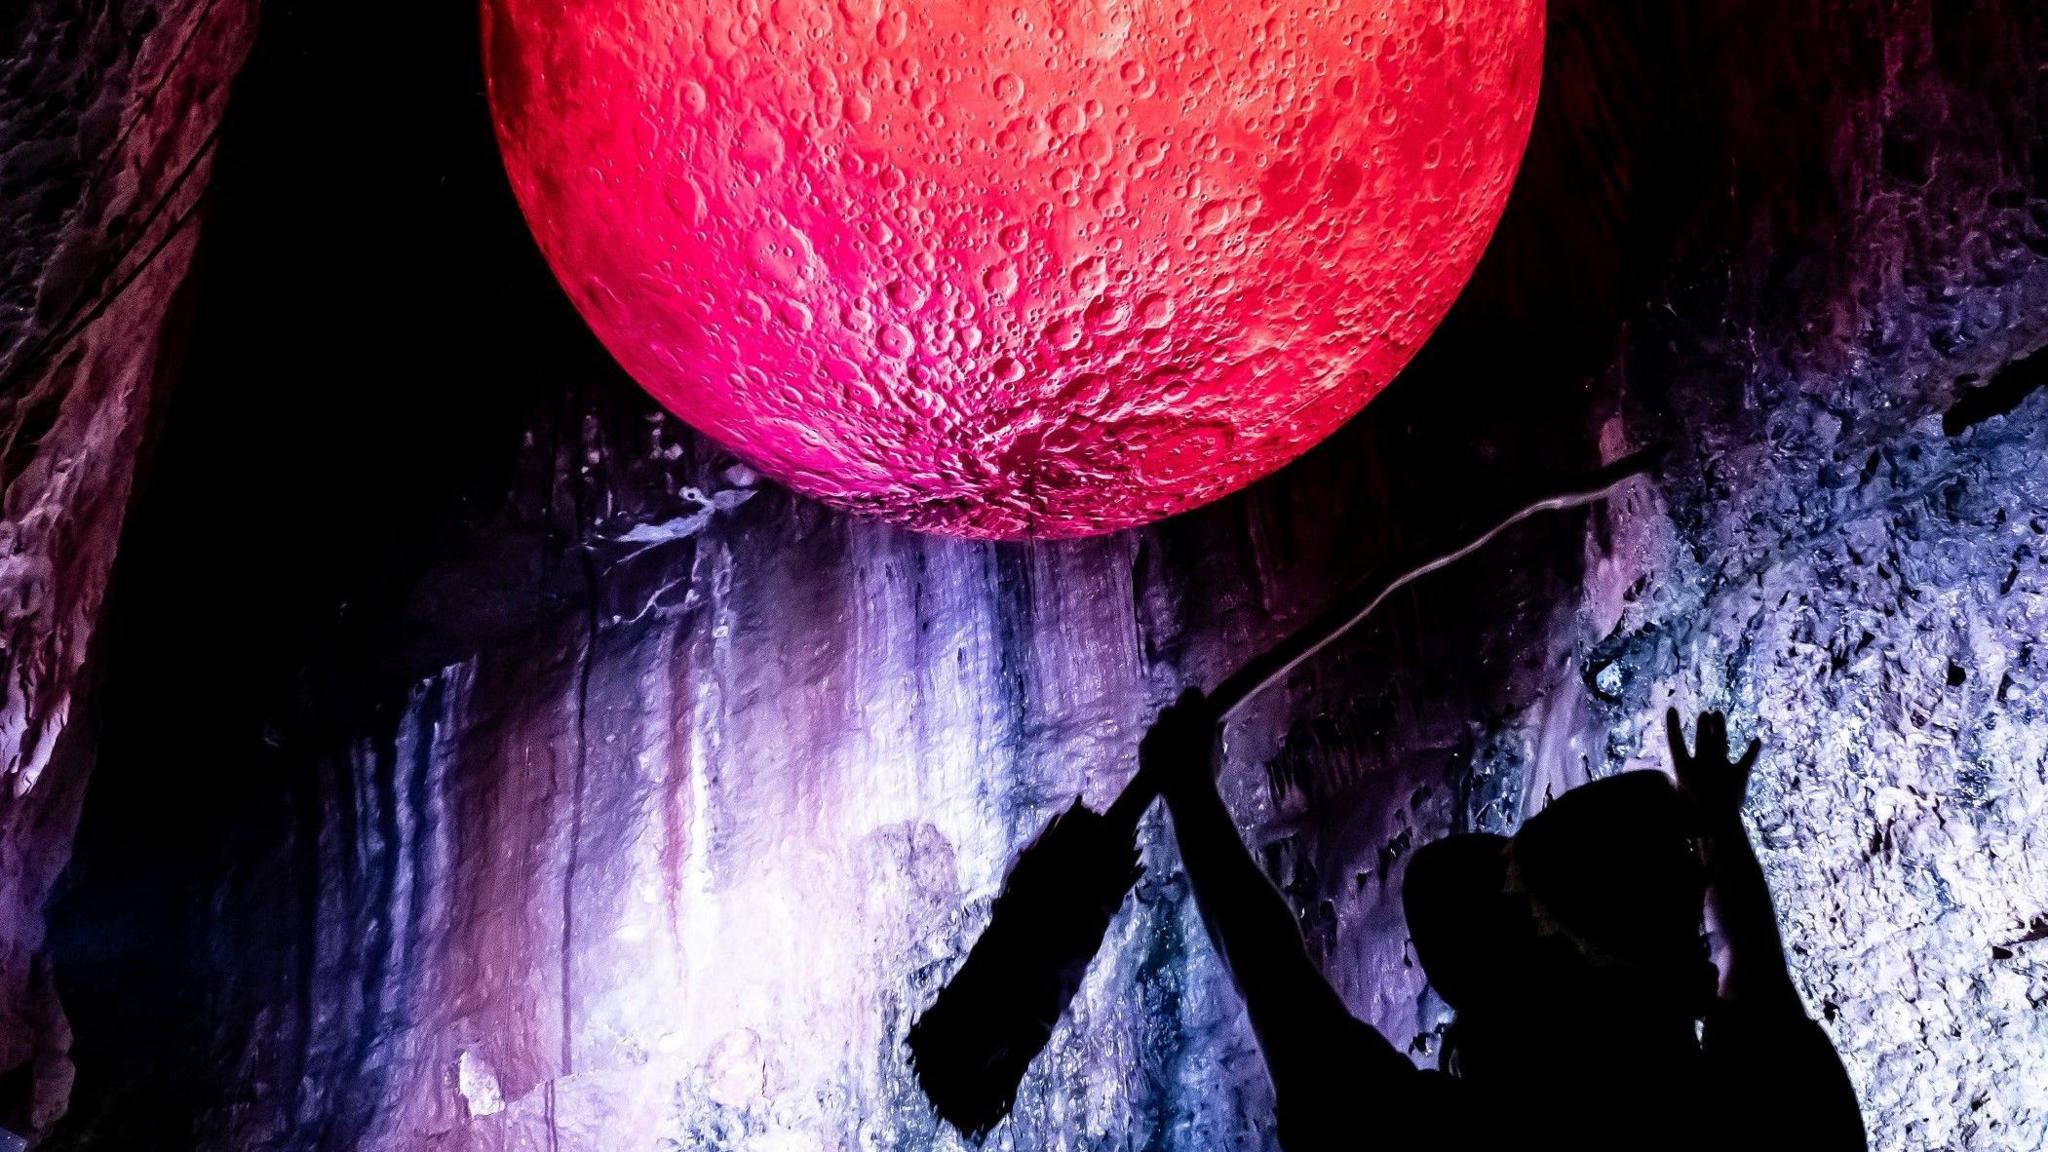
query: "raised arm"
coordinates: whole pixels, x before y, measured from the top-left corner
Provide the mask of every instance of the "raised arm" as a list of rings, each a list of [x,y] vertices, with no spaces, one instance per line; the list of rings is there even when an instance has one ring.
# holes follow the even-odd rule
[[[1783,946],[1767,882],[1741,819],[1750,775],[1761,753],[1761,741],[1753,740],[1738,759],[1731,760],[1725,716],[1718,712],[1703,713],[1697,724],[1695,750],[1688,752],[1677,710],[1667,712],[1667,731],[1679,787],[1692,802],[1708,884],[1708,906],[1724,941],[1725,960],[1721,976],[1721,999],[1754,1002],[1802,1010],[1784,958]]]
[[[1761,743],[1754,739],[1739,757],[1731,760],[1725,715],[1708,711],[1698,720],[1694,749],[1688,752],[1677,711],[1667,713],[1667,727],[1677,781],[1694,806],[1707,878],[1707,905],[1725,942],[1719,1006],[1707,1021],[1705,1045],[1720,1086],[1718,1105],[1761,1141],[1770,1133],[1814,1152],[1865,1149],[1866,1138],[1854,1090],[1825,1032],[1807,1016],[1789,972],[1767,880],[1741,819],[1750,775],[1760,755]]]
[[[1166,801],[1197,905],[1244,1001],[1283,1110],[1283,1140],[1289,1111],[1303,1121],[1326,1106],[1355,1106],[1358,1093],[1372,1094],[1418,1074],[1412,1064],[1378,1033],[1354,1019],[1306,951],[1294,914],[1254,861],[1222,801],[1215,782],[1213,718],[1205,701],[1192,691],[1163,713],[1140,747],[1141,771],[1153,774]]]

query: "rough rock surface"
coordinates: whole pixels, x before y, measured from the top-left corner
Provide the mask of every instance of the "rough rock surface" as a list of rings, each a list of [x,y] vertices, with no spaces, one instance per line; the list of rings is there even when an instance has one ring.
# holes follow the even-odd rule
[[[1666,469],[1600,513],[1535,522],[1399,601],[1234,730],[1228,778],[1241,819],[1351,1006],[1430,1060],[1442,1014],[1407,957],[1396,892],[1409,850],[1451,829],[1506,827],[1579,780],[1655,761],[1664,706],[1721,706],[1771,745],[1751,808],[1803,993],[1840,1044],[1879,1149],[2031,1149],[2048,1141],[2048,883],[2039,828],[2048,797],[2048,404],[2038,352],[2048,341],[2047,16],[2026,3],[1557,3],[1533,154],[1480,278],[1413,370],[1322,450],[1233,500],[1144,532],[1041,548],[946,543],[834,515],[763,484],[661,415],[593,349],[524,242],[490,154],[466,14],[423,16],[402,39],[367,32],[401,7],[280,4],[260,43],[237,153],[248,174],[287,173],[224,224],[163,463],[123,552],[133,581],[71,887],[55,911],[57,982],[77,1028],[78,1091],[51,1147],[512,1150],[949,1148],[902,1064],[902,1033],[974,937],[1010,856],[1076,792],[1100,802],[1121,783],[1143,722],[1183,681],[1211,682],[1375,563],[1464,533],[1542,482],[1659,439],[1675,446]],[[996,1148],[1272,1148],[1269,1090],[1158,825],[1148,827],[1148,874]],[[294,434],[253,442],[213,417],[255,404]],[[340,111],[307,95],[374,67],[381,82]],[[287,360],[306,383],[281,400],[272,372]],[[165,747],[204,753],[164,772]]]
[[[62,1108],[68,1089],[67,1027],[50,990],[41,908],[68,853],[90,759],[91,725],[74,724],[92,692],[90,661],[124,518],[186,324],[188,287],[218,123],[253,24],[249,5],[231,0],[80,4],[36,0],[0,16],[0,782],[0,1073],[0,1124],[41,1128]]]

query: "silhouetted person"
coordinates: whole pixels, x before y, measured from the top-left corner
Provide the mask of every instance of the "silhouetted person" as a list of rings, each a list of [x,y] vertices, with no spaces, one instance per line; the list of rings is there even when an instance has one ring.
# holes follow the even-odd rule
[[[1419,1070],[1387,1039],[1353,1017],[1306,953],[1294,916],[1245,848],[1215,786],[1212,729],[1204,702],[1192,692],[1164,714],[1141,746],[1142,768],[1160,781],[1198,906],[1245,1002],[1276,1091],[1279,1137],[1288,1152],[1385,1148],[1784,1149],[1819,1152],[1866,1147],[1855,1093],[1824,1032],[1807,1017],[1787,970],[1766,883],[1739,817],[1758,743],[1731,762],[1724,716],[1708,712],[1699,720],[1696,751],[1687,752],[1676,712],[1667,719],[1678,784],[1655,772],[1629,772],[1571,790],[1509,837],[1465,833],[1426,845],[1409,864],[1402,895],[1415,951],[1434,988],[1455,1011],[1436,1072]],[[1703,906],[1711,904],[1723,941],[1725,962],[1717,971],[1701,931]]]

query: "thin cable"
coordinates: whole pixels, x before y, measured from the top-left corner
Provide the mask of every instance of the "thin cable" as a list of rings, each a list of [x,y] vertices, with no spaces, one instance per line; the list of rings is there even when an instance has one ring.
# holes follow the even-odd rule
[[[1365,603],[1332,625],[1318,618],[1225,680],[1211,697],[1218,726],[1225,724],[1244,703],[1283,679],[1373,614],[1391,595],[1419,579],[1469,557],[1513,527],[1539,514],[1581,507],[1605,501],[1630,480],[1651,470],[1662,454],[1663,446],[1654,446],[1624,457],[1592,476],[1585,485],[1552,494],[1520,508],[1456,550],[1436,556],[1381,583],[1369,578],[1323,615],[1342,610],[1343,603],[1365,597]]]

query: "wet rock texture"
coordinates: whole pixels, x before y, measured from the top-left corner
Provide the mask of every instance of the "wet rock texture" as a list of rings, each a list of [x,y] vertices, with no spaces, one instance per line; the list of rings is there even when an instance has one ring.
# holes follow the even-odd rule
[[[1226,778],[1242,822],[1352,1008],[1431,1060],[1443,1012],[1408,959],[1396,893],[1408,852],[1448,830],[1504,828],[1584,778],[1659,762],[1663,708],[1717,706],[1770,744],[1751,807],[1802,991],[1837,1038],[1880,1149],[2027,1149],[2048,1141],[2048,884],[2039,819],[2048,801],[2048,404],[2038,352],[2048,340],[2048,159],[2041,146],[2048,17],[2022,4],[1553,4],[1544,96],[1524,177],[1476,283],[1412,370],[1330,443],[1240,497],[1146,531],[1040,547],[947,542],[837,515],[770,486],[664,416],[595,350],[531,253],[490,156],[470,12],[422,20],[401,40],[359,30],[396,10],[279,4],[259,46],[235,148],[248,174],[293,173],[218,244],[209,288],[154,482],[125,548],[127,641],[109,655],[108,749],[96,765],[71,883],[55,909],[55,981],[77,1029],[78,1082],[50,1146],[441,1150],[951,1148],[902,1063],[902,1034],[977,933],[1008,858],[1077,793],[1101,803],[1121,784],[1146,717],[1184,682],[1211,683],[1373,566],[1461,537],[1552,478],[1663,440],[1668,464],[1599,512],[1536,521],[1398,601],[1236,726]],[[1147,826],[1147,876],[995,1148],[1272,1148],[1269,1093],[1241,1013],[1190,906],[1167,835]],[[254,442],[207,416],[257,402],[293,417],[287,443]],[[303,93],[375,65],[383,82],[343,116]],[[310,347],[307,401],[277,400],[275,356]]]
[[[27,2],[0,18],[0,782],[0,1069],[8,1070],[0,1124],[39,1127],[60,1110],[69,1087],[68,1030],[50,989],[41,908],[68,853],[91,754],[91,660],[123,520],[186,328],[189,278],[226,90],[253,29],[248,4]]]

